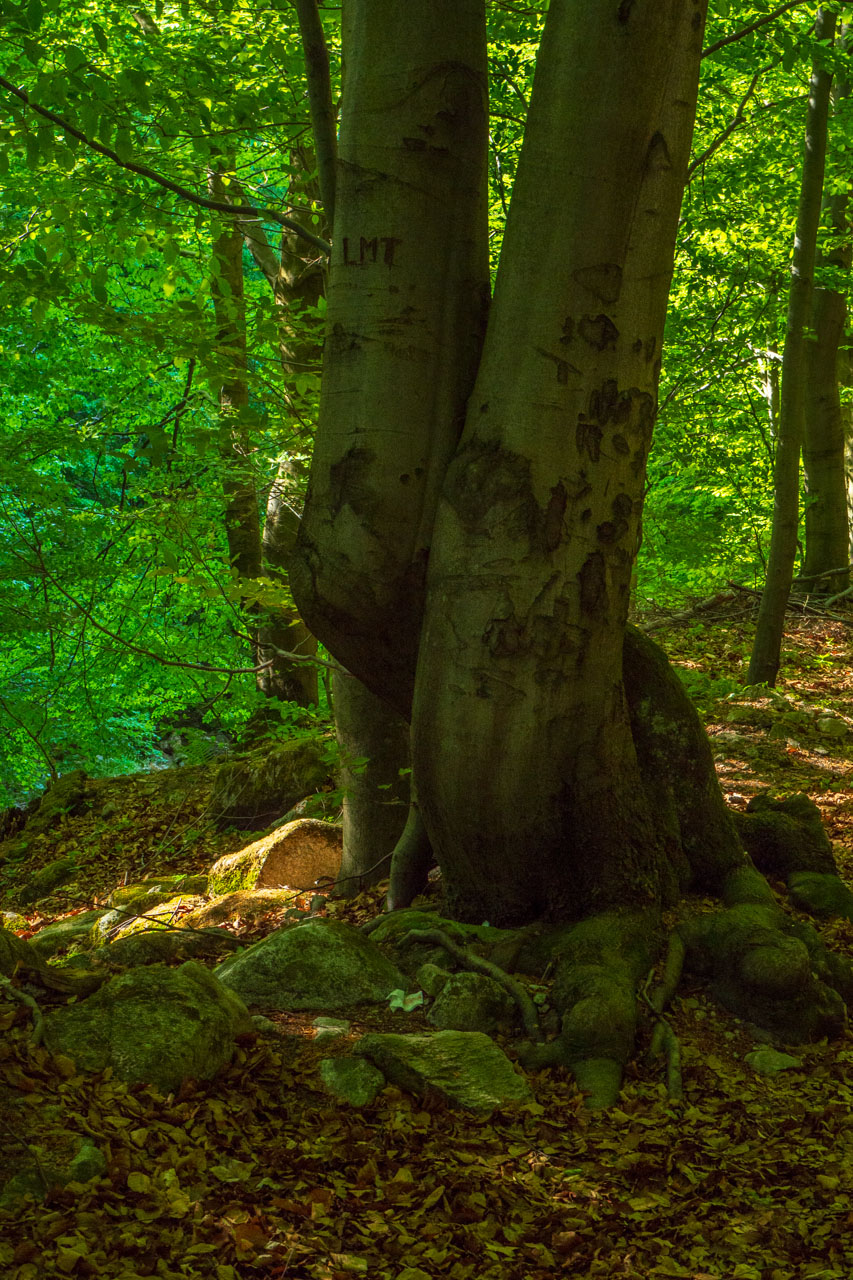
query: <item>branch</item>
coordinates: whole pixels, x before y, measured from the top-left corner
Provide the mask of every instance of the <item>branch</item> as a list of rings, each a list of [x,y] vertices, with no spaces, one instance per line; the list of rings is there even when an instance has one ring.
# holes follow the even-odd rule
[[[688,183],[697,168],[704,164],[744,120],[743,112],[747,103],[754,93],[760,78],[779,63],[781,58],[756,71],[745,94],[738,105],[735,115],[726,127],[688,167],[687,178]]]
[[[331,228],[334,223],[337,154],[336,115],[332,99],[329,58],[324,31],[316,0],[294,0],[303,46],[308,89],[309,107],[318,165],[318,179],[327,222]]]
[[[799,7],[803,7],[803,0],[790,0],[771,12],[738,31],[717,41],[702,52],[702,60],[724,47],[741,40],[756,30],[773,21],[786,12]]]
[[[148,179],[193,204],[202,208],[245,218],[249,217],[273,221],[298,235],[328,255],[332,251],[329,243],[307,230],[297,221],[269,208],[260,208],[252,206],[238,206],[201,197],[144,165],[123,159],[113,150],[90,138],[59,115],[33,102],[25,90],[18,88],[0,75],[0,87],[7,89],[35,113],[50,121],[97,153],[109,159],[118,166]]]

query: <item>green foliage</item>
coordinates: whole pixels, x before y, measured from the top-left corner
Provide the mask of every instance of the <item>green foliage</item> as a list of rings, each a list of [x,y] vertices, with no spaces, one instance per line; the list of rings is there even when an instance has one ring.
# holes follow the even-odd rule
[[[243,224],[246,356],[223,334],[212,305],[215,288],[231,327],[240,327],[240,309],[214,247],[228,216],[205,207],[215,169],[230,200],[297,216],[326,236],[316,188],[301,44],[293,6],[280,0],[260,10],[244,0],[212,0],[199,7],[159,0],[150,14],[92,0],[2,0],[0,174],[0,350],[6,390],[0,422],[0,805],[31,795],[50,776],[76,766],[108,774],[156,762],[162,728],[191,720],[187,749],[203,754],[207,728],[239,733],[258,707],[249,637],[258,613],[290,605],[286,584],[275,569],[242,578],[231,564],[226,525],[229,492],[256,492],[259,512],[281,461],[287,462],[292,507],[300,505],[319,391],[318,353],[325,308],[322,290],[301,288],[317,255],[265,215]],[[814,3],[796,7],[704,59],[693,167],[685,201],[669,318],[656,446],[652,454],[636,599],[666,603],[708,593],[729,577],[760,583],[769,529],[774,446],[772,396],[781,345],[808,68],[813,52]],[[496,266],[524,128],[545,6],[489,2],[491,134],[489,176],[490,244]],[[772,12],[769,0],[747,5],[713,5],[705,43],[711,47]],[[850,109],[837,111],[827,190],[841,191],[849,181]],[[336,88],[340,69],[338,9],[321,6]],[[246,382],[246,403],[228,417],[220,397],[234,379]],[[305,723],[304,712],[283,709],[281,733]],[[847,286],[838,268],[823,268],[822,282]]]

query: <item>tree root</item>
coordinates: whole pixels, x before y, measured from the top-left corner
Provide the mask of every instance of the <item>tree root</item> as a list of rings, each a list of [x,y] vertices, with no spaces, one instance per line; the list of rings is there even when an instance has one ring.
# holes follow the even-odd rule
[[[526,1033],[532,1041],[539,1043],[543,1039],[536,1007],[524,987],[495,964],[475,955],[451,939],[440,929],[416,929],[408,932],[405,937],[413,941],[441,946],[450,955],[466,968],[487,975],[501,985],[510,995],[518,1008]]]
[[[710,979],[713,994],[729,1011],[767,1031],[784,1043],[799,1043],[840,1035],[847,1023],[843,993],[853,993],[853,965],[827,951],[815,930],[793,920],[776,906],[745,902],[720,911],[682,920],[678,928],[686,948],[688,964],[693,971]]]
[[[673,998],[681,977],[685,956],[685,949],[683,941],[678,933],[674,931],[669,938],[662,980],[650,995],[647,989],[650,982],[646,983],[641,993],[655,1020],[648,1056],[651,1061],[662,1056],[666,1059],[666,1080],[668,1097],[674,1101],[682,1101],[683,1094],[680,1047],[678,1039],[671,1025],[663,1015],[664,1010]]]
[[[0,975],[0,986],[5,991],[9,998],[25,1005],[32,1012],[33,1024],[32,1043],[37,1046],[41,1043],[44,1029],[44,1018],[39,1006],[34,998],[19,990],[14,986],[10,978]]]

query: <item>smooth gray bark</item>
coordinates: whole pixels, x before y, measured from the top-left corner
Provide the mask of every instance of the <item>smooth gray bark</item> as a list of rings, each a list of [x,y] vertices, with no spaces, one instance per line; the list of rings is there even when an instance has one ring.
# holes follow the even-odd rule
[[[409,714],[427,560],[440,484],[460,431],[476,366],[488,277],[485,206],[487,120],[484,3],[473,0],[346,0],[343,12],[345,71],[322,395],[307,501],[289,574],[296,603],[309,626],[343,665],[404,715]]]
[[[831,73],[816,60],[812,72],[807,113],[805,147],[794,245],[782,369],[782,382],[775,468],[773,521],[766,577],[747,677],[748,684],[775,684],[779,668],[785,613],[792,583],[799,525],[800,454],[803,435],[806,386],[805,363],[806,327],[810,314],[823,185],[831,80]],[[816,34],[819,39],[833,39],[836,15],[822,8],[818,13]]]
[[[409,805],[409,775],[401,775],[400,768],[407,768],[409,759],[409,725],[359,680],[345,672],[335,672],[333,679],[333,700],[337,735],[341,756],[340,778],[343,789],[343,856],[337,890],[344,897],[353,897],[363,889],[389,876],[392,852],[405,826]]]
[[[548,914],[564,918],[620,901],[660,901],[667,879],[662,839],[644,795],[622,686],[622,644],[656,404],[664,321],[695,109],[705,5],[689,0],[649,0],[604,6],[592,0],[552,0],[538,57],[532,99],[480,369],[460,446],[447,474],[435,530],[413,712],[413,760],[423,814],[453,910],[464,918],[506,923]]]
[[[825,284],[814,289],[812,329],[806,352],[807,382],[803,457],[806,480],[805,547],[804,571],[810,590],[825,596],[834,596],[846,590],[849,584],[849,526],[847,504],[848,495],[845,462],[845,429],[840,392],[840,351],[847,315],[846,295],[838,288]],[[832,244],[820,257],[822,266],[846,277],[851,267],[851,239],[849,221],[849,188],[831,193],[824,201]],[[835,167],[848,164],[842,139],[836,139],[839,107],[850,97],[850,81],[843,77],[832,94],[834,109],[828,145],[831,154],[838,148]],[[849,32],[845,29],[839,39],[839,49],[850,51]]]

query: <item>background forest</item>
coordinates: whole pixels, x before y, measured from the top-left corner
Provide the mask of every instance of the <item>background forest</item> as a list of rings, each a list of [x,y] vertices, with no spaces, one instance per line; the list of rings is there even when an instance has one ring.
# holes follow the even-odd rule
[[[151,11],[113,4],[2,0],[0,179],[0,631],[0,806],[20,802],[72,767],[103,776],[166,764],[169,732],[183,728],[183,752],[204,759],[216,734],[237,735],[272,698],[290,733],[329,711],[322,677],[317,710],[309,710],[311,673],[282,659],[258,672],[263,636],[285,653],[309,643],[292,614],[282,563],[302,499],[317,405],[324,309],[322,172],[313,149],[298,2],[157,3]],[[710,15],[690,180],[684,201],[635,596],[636,611],[677,610],[734,582],[757,589],[763,582],[773,510],[773,473],[791,256],[799,193],[809,77],[814,63],[835,69],[817,278],[823,291],[847,296],[849,249],[845,211],[853,143],[843,38],[831,49],[816,40],[816,5],[716,2]],[[544,5],[490,4],[490,222],[493,265],[497,262],[524,122]],[[837,370],[849,457],[853,449],[853,378],[843,343]],[[336,99],[339,91],[339,5],[320,5]]]

